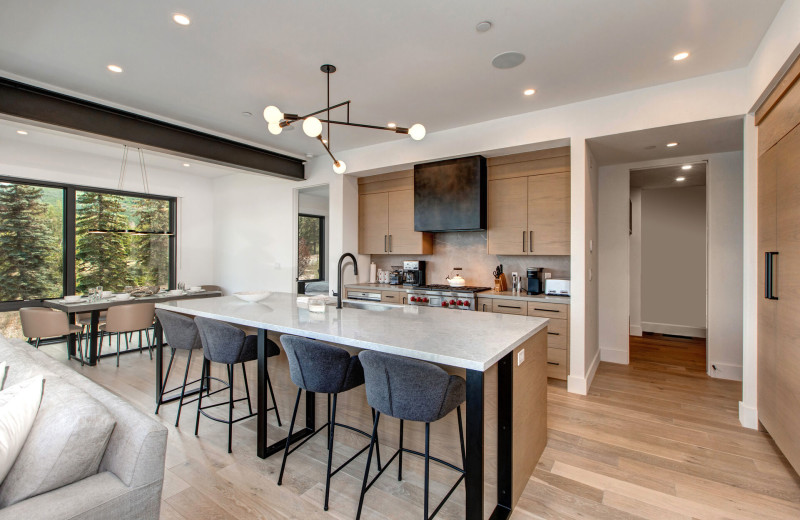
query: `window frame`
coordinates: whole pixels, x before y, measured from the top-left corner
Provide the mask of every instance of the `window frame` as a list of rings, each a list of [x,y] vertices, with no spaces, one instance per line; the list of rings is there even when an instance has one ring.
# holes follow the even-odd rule
[[[300,280],[300,274],[296,272],[296,278],[299,283],[306,283],[324,281],[326,280],[325,265],[325,216],[306,213],[298,213],[298,246],[296,252],[298,256],[298,265],[299,263],[299,219],[302,217],[319,219],[319,278],[315,279],[308,279]]]
[[[63,294],[74,294],[76,286],[76,209],[77,205],[76,196],[76,191],[88,191],[98,193],[168,201],[169,205],[169,289],[174,289],[177,277],[176,247],[177,241],[177,197],[151,194],[145,193],[47,181],[0,175],[0,182],[20,184],[48,188],[63,189],[64,199],[62,206],[63,233],[62,238],[62,254],[64,259],[62,277]],[[23,307],[38,306],[51,298],[39,298],[28,300],[0,301],[0,312],[14,311]]]

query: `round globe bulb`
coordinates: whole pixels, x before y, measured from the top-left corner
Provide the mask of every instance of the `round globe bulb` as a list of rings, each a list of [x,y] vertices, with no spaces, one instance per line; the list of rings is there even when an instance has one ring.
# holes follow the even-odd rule
[[[408,129],[408,135],[413,139],[418,141],[423,139],[426,134],[426,130],[424,126],[420,124],[415,124]]]
[[[270,133],[274,135],[278,135],[282,132],[283,128],[281,127],[279,123],[276,123],[272,122],[268,124],[268,129]]]
[[[284,114],[275,106],[267,106],[264,110],[263,115],[264,119],[269,123],[278,123],[284,118]]]
[[[321,134],[322,130],[322,124],[318,118],[312,116],[306,118],[303,123],[302,127],[306,135],[310,137],[315,138]]]
[[[344,161],[340,160],[337,160],[333,165],[333,169],[335,173],[340,174],[344,174],[346,171],[346,165]]]

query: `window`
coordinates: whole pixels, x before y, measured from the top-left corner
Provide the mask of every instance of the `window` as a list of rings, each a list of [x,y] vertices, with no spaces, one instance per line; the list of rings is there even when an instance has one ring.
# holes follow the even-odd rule
[[[324,272],[324,217],[304,214],[300,214],[298,224],[298,280],[303,281],[319,281],[325,279]]]
[[[127,286],[152,285],[168,288],[174,287],[175,269],[175,198],[138,194],[0,177],[0,331],[8,337],[20,337],[18,313],[13,312],[35,300],[58,298],[65,294],[83,294],[91,287],[102,285],[106,290],[121,291]]]

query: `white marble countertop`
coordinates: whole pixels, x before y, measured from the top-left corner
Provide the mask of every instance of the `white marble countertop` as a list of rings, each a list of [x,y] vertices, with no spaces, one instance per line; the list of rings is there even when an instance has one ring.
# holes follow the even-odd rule
[[[570,296],[549,296],[544,294],[536,295],[528,295],[524,290],[520,293],[512,293],[512,291],[496,292],[491,290],[475,293],[478,298],[489,298],[530,301],[563,304],[570,304]],[[413,291],[414,287],[398,285],[371,283],[358,283],[354,284],[347,284],[344,288],[368,291],[391,291],[406,292]]]
[[[369,349],[466,369],[485,371],[520,344],[546,327],[549,319],[533,317],[413,306],[390,306],[376,304],[385,310],[370,310],[354,308],[335,309],[335,305],[328,305],[325,313],[312,313],[303,305],[297,305],[295,293],[273,293],[269,298],[256,303],[248,303],[231,296],[201,300],[183,300],[156,304],[157,308],[210,318],[246,326],[322,340],[364,349]]]

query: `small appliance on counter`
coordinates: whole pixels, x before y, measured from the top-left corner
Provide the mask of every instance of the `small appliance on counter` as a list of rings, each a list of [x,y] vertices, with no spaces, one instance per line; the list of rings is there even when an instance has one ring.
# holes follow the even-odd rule
[[[534,267],[527,267],[527,294],[532,295],[538,295],[544,293],[544,277],[545,275],[544,268]]]
[[[403,264],[404,286],[408,286],[415,287],[426,284],[426,261],[415,260],[413,261],[404,261]]]
[[[403,284],[403,269],[399,266],[391,266],[392,270],[389,274],[389,285],[399,285]]]
[[[454,267],[453,270],[455,274],[451,276],[447,276],[446,279],[450,287],[466,287],[466,281],[461,275],[462,267]]]
[[[570,280],[564,279],[545,279],[545,291],[546,295],[555,296],[570,296]]]

